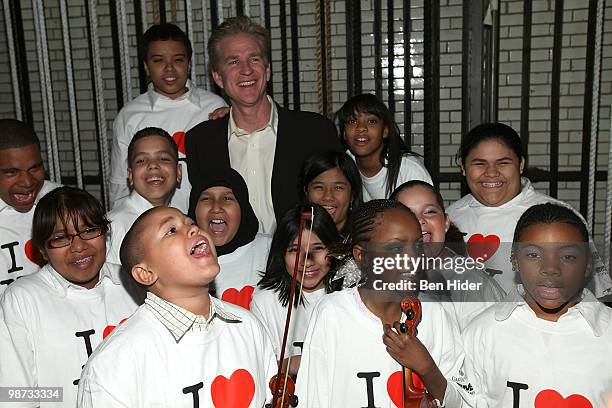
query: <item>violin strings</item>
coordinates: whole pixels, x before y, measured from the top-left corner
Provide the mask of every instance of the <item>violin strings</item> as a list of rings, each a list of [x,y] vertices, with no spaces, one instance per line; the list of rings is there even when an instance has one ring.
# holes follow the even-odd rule
[[[306,269],[306,265],[308,257],[310,246],[312,230],[314,223],[314,207],[311,207],[311,224],[307,238],[307,244],[302,273],[302,278],[301,278],[297,304],[298,306],[298,311],[296,311],[296,315],[295,319],[297,320],[297,316],[299,312],[299,306],[301,303],[303,291],[303,287],[304,277]],[[292,359],[293,355],[290,354],[288,358],[287,368],[285,371],[285,377],[283,385],[283,391],[281,399],[281,407],[283,406],[286,392],[286,387],[289,371],[290,364]],[[293,307],[290,304],[289,307]],[[292,327],[295,328],[295,325]]]

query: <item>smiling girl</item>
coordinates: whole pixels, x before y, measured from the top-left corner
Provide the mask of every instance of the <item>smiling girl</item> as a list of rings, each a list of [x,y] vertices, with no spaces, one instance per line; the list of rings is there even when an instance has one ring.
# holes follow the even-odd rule
[[[311,202],[320,205],[327,210],[333,219],[339,232],[344,239],[348,234],[352,217],[362,203],[362,187],[360,175],[354,161],[345,153],[329,151],[312,155],[305,160],[299,175],[299,184],[305,203]]]
[[[296,206],[286,214],[278,225],[272,241],[265,274],[259,283],[251,305],[252,311],[269,331],[277,358],[280,356],[290,288],[297,252],[298,230],[302,213],[313,211],[314,216],[312,221],[306,221],[302,234],[299,263],[298,282],[303,284],[303,292],[301,302],[298,295],[299,287],[296,291],[293,307],[300,310],[294,310],[291,332],[292,346],[288,344],[287,355],[297,356],[301,355],[301,342],[303,341],[313,307],[326,293],[332,292],[331,275],[328,274],[332,260],[328,256],[328,247],[339,242],[339,236],[335,224],[327,212],[319,205]],[[294,358],[289,372],[295,374],[299,366],[299,358]],[[305,274],[301,274],[305,267]]]
[[[475,258],[481,256],[485,258],[488,271],[498,282],[507,293],[516,285],[516,275],[510,264],[510,250],[514,228],[521,215],[531,206],[549,202],[570,208],[568,204],[535,190],[529,179],[522,176],[526,166],[527,158],[524,153],[519,135],[510,127],[501,123],[486,123],[477,126],[463,137],[457,158],[471,193],[465,196],[448,207],[448,212],[459,229],[466,234],[468,254]],[[595,251],[594,256],[592,288],[598,298],[612,293],[612,280],[607,269]]]
[[[216,297],[249,309],[253,293],[261,273],[265,270],[266,260],[271,240],[269,236],[257,232],[259,223],[249,201],[249,192],[242,176],[235,170],[229,168],[216,171],[214,176],[193,188],[190,200],[190,216],[194,218],[202,229],[211,235],[218,257],[221,269],[214,282]]]
[[[361,174],[363,186],[363,200],[368,201],[374,199],[388,198],[397,185],[407,181],[417,179],[432,183],[431,177],[418,156],[408,150],[400,135],[399,129],[392,115],[387,106],[371,94],[362,94],[349,99],[336,114],[342,138],[351,155],[354,159]]]
[[[136,310],[137,305],[121,284],[119,268],[106,262],[106,235],[109,223],[98,200],[85,191],[70,187],[60,187],[45,195],[38,203],[33,217],[32,240],[48,263],[40,271],[20,279],[9,286],[0,302],[0,387],[63,387],[63,406],[76,405],[78,379],[83,365],[96,347],[112,329]]]

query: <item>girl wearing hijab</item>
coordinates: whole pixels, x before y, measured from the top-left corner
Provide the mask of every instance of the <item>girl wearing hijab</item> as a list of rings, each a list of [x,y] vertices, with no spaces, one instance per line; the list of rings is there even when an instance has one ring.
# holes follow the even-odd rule
[[[267,255],[270,247],[271,237],[258,233],[259,222],[250,204],[247,186],[240,174],[233,169],[227,168],[213,172],[216,175],[193,187],[190,199],[189,215],[194,218],[199,226],[210,234],[215,245],[221,270],[214,283],[216,296],[223,300],[249,309],[253,293],[261,274],[265,271]]]

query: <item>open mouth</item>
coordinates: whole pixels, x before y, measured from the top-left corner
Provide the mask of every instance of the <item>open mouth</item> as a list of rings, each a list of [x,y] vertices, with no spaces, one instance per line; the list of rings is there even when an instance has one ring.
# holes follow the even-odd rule
[[[356,144],[360,145],[364,145],[368,143],[369,142],[369,138],[367,137],[356,137],[355,140]]]
[[[32,203],[35,197],[35,192],[33,189],[32,191],[23,193],[13,193],[12,195],[16,202],[20,203],[21,204],[27,204]]]
[[[220,219],[212,219],[209,223],[209,229],[211,233],[216,234],[221,234],[225,232],[227,228],[227,224],[224,220]]]
[[[207,240],[201,237],[191,249],[190,252],[190,256],[197,258],[205,257],[210,255],[210,250],[209,245]]]
[[[432,242],[432,234],[429,232],[423,232],[422,235],[422,239],[423,243],[428,243]]]
[[[334,215],[337,209],[337,207],[333,206],[324,205],[323,208],[332,216]]]
[[[243,81],[238,83],[239,86],[242,87],[246,87],[254,85],[256,82],[255,80],[251,80],[249,81]]]
[[[160,176],[150,176],[145,179],[146,183],[153,186],[159,186],[163,184],[165,180],[165,178]]]
[[[87,256],[82,258],[81,258],[74,261],[71,263],[74,265],[78,268],[83,269],[87,268],[91,263],[93,260],[93,256]]]
[[[504,184],[501,182],[482,182],[481,185],[485,188],[498,188],[502,186]]]

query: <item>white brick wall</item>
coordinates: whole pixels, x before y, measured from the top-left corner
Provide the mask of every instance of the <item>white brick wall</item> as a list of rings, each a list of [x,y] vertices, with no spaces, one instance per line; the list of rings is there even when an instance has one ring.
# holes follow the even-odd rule
[[[559,170],[580,170],[580,161],[588,5],[584,0],[566,0],[564,14],[559,135]],[[458,171],[453,158],[461,138],[462,0],[442,0],[440,14],[440,164],[442,172]],[[554,24],[554,2],[549,0],[533,0],[530,107],[530,165],[549,169],[551,71]],[[523,0],[505,0],[500,2],[499,119],[520,130]],[[95,135],[95,107],[92,98],[85,10],[82,2],[68,1],[79,114],[79,121],[85,173],[92,176],[98,174],[98,156]],[[74,170],[58,0],[44,1],[52,71],[62,174],[71,176]],[[318,110],[314,0],[298,0],[299,21],[300,99],[303,110]],[[423,134],[423,0],[411,1],[412,27],[411,62],[413,66],[411,127],[414,150],[422,154]],[[612,97],[612,6],[609,1],[605,13],[602,59],[600,114],[597,169],[606,171]],[[338,109],[347,98],[346,71],[345,0],[331,0],[333,108]],[[109,137],[117,107],[116,102],[109,0],[100,0],[97,4]],[[42,107],[36,60],[36,47],[30,2],[22,2],[29,72],[36,131],[43,135]],[[363,91],[374,92],[374,71],[373,0],[361,0],[362,20],[362,65]],[[396,91],[396,119],[403,131],[403,93],[402,2],[395,2],[394,25],[397,54],[395,65]],[[282,101],[279,13],[278,1],[271,0],[272,62],[275,100]],[[205,68],[201,1],[193,1],[194,47],[198,85],[204,84]],[[0,117],[13,117],[15,112],[7,57],[0,67]],[[133,96],[138,94],[137,52],[132,2],[127,3]],[[387,10],[383,0],[382,20],[383,100],[387,101]],[[602,201],[606,183],[600,182],[597,186],[596,224],[595,233],[601,238],[603,217],[606,203]],[[579,199],[579,183],[559,183],[559,196],[577,206]],[[459,185],[455,183],[442,183],[443,195],[449,202],[459,198]],[[3,13],[0,17],[0,55],[8,55]],[[289,5],[287,1],[287,37],[289,80],[292,81]],[[228,0],[224,0],[223,16],[228,17],[235,12],[235,6]],[[177,23],[185,29],[183,3],[178,1]],[[251,0],[251,16],[259,22],[259,1]],[[153,19],[152,2],[147,2],[149,25]],[[548,183],[538,183],[538,188],[548,191]],[[167,17],[170,21],[170,2],[166,2]],[[291,81],[289,87],[290,105],[293,100]]]

